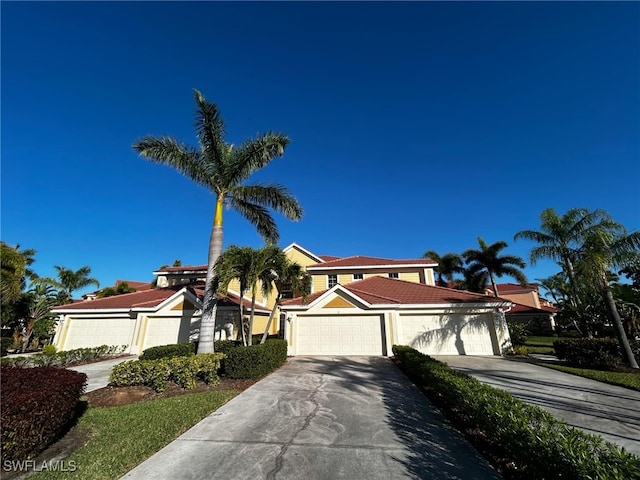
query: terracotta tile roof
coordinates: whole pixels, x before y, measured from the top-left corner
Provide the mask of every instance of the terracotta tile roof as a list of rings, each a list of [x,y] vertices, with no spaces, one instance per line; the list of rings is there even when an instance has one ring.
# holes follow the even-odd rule
[[[184,285],[139,291],[126,294],[84,301],[62,306],[56,307],[51,311],[64,310],[103,309],[123,309],[141,307],[152,307],[158,305],[173,295],[178,291],[184,287]]]
[[[204,294],[204,282],[196,282],[190,284],[140,291],[93,300],[81,301],[71,304],[55,307],[53,311],[61,310],[112,309],[149,308],[156,307],[186,286],[197,298],[202,299]],[[239,296],[229,292],[226,296],[218,294],[219,306],[239,306]],[[243,307],[249,312],[251,308],[251,301],[245,298],[243,300]],[[271,311],[257,304],[255,312],[269,313]]]
[[[519,284],[509,283],[502,283],[500,284],[496,284],[499,293],[502,292],[507,293],[511,291],[536,290],[538,289],[538,284],[528,284],[527,288]],[[485,288],[492,291],[492,287],[489,283]]]
[[[192,272],[190,271],[206,272],[209,265],[205,264],[204,265],[190,266],[167,267],[159,269],[153,273],[174,273],[186,271]]]
[[[470,292],[433,286],[396,279],[376,276],[342,286],[370,304],[455,304],[508,302],[510,301],[499,297],[488,296]],[[283,306],[303,305],[302,297],[281,302]],[[313,293],[308,298],[306,304],[310,304],[327,291]]]
[[[391,267],[403,265],[427,266],[437,264],[433,260],[425,258],[413,259],[402,259],[398,260],[363,256],[350,256],[352,257],[341,258],[314,265],[307,266],[307,270],[317,270],[329,268],[350,267],[365,267],[369,266],[380,267],[388,266]]]
[[[539,308],[532,307],[530,306],[517,303],[514,302],[511,310],[507,314],[513,313],[514,314],[543,314],[547,315],[552,313],[556,313],[559,311],[557,308],[548,306],[542,306]]]
[[[326,262],[337,260],[343,258],[341,257],[334,256],[328,255],[319,255],[318,257],[322,259],[325,263]]]
[[[126,283],[131,287],[136,289],[136,291],[148,290],[153,288],[153,285],[149,282],[140,281],[120,280],[116,280],[115,285],[115,287],[122,283]]]

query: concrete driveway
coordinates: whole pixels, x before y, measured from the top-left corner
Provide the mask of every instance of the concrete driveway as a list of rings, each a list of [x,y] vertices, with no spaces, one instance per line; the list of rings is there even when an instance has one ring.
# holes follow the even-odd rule
[[[600,435],[607,440],[623,447],[630,452],[640,456],[640,392],[557,371],[537,365],[527,361],[497,357],[463,356],[436,356],[437,359],[492,386],[505,390],[522,400],[545,409],[558,418],[589,433]]]
[[[239,395],[123,477],[128,480],[171,479],[309,479],[387,480],[392,479],[501,479],[457,431],[453,430],[439,413],[390,360],[380,357],[296,357],[289,359],[284,366]]]
[[[109,382],[108,378],[113,366],[122,362],[137,359],[137,356],[126,356],[83,365],[73,367],[69,367],[69,369],[84,373],[87,375],[87,386],[85,392],[88,392],[107,386]]]

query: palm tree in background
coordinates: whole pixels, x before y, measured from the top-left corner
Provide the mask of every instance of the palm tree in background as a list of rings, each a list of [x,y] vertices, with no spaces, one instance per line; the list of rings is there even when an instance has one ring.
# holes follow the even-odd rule
[[[462,255],[468,265],[467,270],[470,277],[475,277],[485,271],[492,285],[495,297],[499,297],[499,293],[496,284],[495,277],[501,277],[507,275],[514,277],[522,286],[527,286],[527,280],[525,274],[520,270],[526,267],[525,263],[520,257],[512,255],[499,255],[500,251],[509,246],[506,242],[500,241],[488,246],[481,237],[478,237],[479,249],[467,249]]]
[[[60,288],[60,293],[59,300],[63,303],[67,303],[71,301],[73,292],[92,285],[99,287],[99,282],[96,278],[90,277],[91,269],[89,266],[84,266],[75,271],[68,268],[57,265],[53,267],[56,269],[58,278],[49,283]],[[44,281],[52,279],[41,279]]]
[[[454,279],[453,275],[456,273],[464,273],[464,270],[462,258],[457,254],[453,253],[447,253],[441,257],[436,251],[428,250],[423,254],[423,258],[431,259],[439,264],[435,269],[438,277],[437,282],[437,286],[447,287]]]
[[[198,350],[198,354],[214,352],[213,346],[217,300],[214,285],[215,265],[222,252],[223,238],[223,211],[226,204],[253,224],[267,243],[276,244],[279,236],[276,224],[268,209],[278,212],[292,220],[299,220],[304,212],[295,197],[283,186],[275,184],[260,184],[246,185],[245,183],[254,172],[264,167],[276,158],[282,156],[289,140],[285,135],[271,132],[261,135],[236,147],[224,140],[225,128],[221,115],[216,105],[207,101],[198,90],[194,90],[195,100],[197,105],[195,127],[199,145],[198,149],[184,145],[172,137],[162,137],[146,136],[135,142],[132,147],[145,159],[172,167],[215,195],[215,213],[209,242],[208,265]]]
[[[621,269],[635,262],[640,256],[640,231],[628,234],[620,223],[614,228],[613,223],[609,223],[609,229],[602,229],[588,233],[579,252],[579,259],[576,265],[576,269],[580,276],[587,283],[597,287],[605,303],[608,316],[615,328],[619,343],[628,364],[633,368],[638,369],[638,364],[634,357],[617,308],[610,283],[610,271],[614,269]]]
[[[274,317],[276,312],[279,307],[284,289],[291,291],[294,295],[300,294],[303,298],[303,302],[306,302],[307,298],[311,292],[311,276],[307,273],[305,268],[297,263],[289,260],[283,252],[274,268],[274,278],[273,282],[276,289],[277,295],[276,299],[268,320],[260,344],[265,343]]]

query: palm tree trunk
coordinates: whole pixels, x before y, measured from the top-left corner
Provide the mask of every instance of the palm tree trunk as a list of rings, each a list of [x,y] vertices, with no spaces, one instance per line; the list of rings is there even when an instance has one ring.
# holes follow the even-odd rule
[[[490,270],[489,273],[490,281],[491,281],[494,293],[494,296],[497,297],[499,296],[498,293],[497,285],[496,284],[493,273]]]
[[[268,321],[263,334],[260,344],[264,344],[268,336],[268,334],[272,322],[279,305],[280,296],[280,292],[278,292],[278,294],[276,298],[275,303],[270,314]]]
[[[241,334],[240,334],[243,346],[247,346],[247,343],[244,326],[244,311],[243,302],[245,290],[241,288],[240,297],[240,307],[239,305],[240,311],[240,330]]]
[[[612,292],[606,277],[603,277],[602,292],[610,319],[614,324],[619,343],[626,361],[630,367],[636,369],[640,368],[634,356],[627,337],[623,327],[621,319],[614,300]]]
[[[215,276],[215,265],[218,258],[222,252],[223,232],[222,221],[222,215],[224,203],[224,198],[217,197],[216,204],[216,209],[213,226],[210,237],[208,259],[208,265],[203,304],[199,337],[198,354],[214,352],[214,339],[217,308],[217,299],[213,281]]]
[[[252,345],[252,337],[254,318],[254,312],[255,308],[256,296],[255,285],[252,294],[251,311],[250,316],[248,332],[248,345]]]

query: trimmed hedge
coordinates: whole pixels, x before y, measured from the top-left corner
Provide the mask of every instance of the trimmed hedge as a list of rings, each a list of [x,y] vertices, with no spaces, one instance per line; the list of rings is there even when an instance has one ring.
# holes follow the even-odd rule
[[[109,377],[110,382],[117,386],[142,385],[152,387],[157,393],[165,390],[169,381],[173,382],[185,389],[194,388],[198,379],[210,385],[216,385],[219,381],[218,372],[225,354],[219,353],[203,354],[153,360],[137,360],[120,363],[114,366]]]
[[[85,374],[67,369],[51,367],[21,368],[7,363],[0,365],[1,383],[0,396],[2,407],[0,416],[2,452],[2,460],[23,460],[32,458],[61,436],[75,415],[76,405],[85,388],[87,378]]]
[[[609,338],[577,338],[575,339],[564,339],[554,341],[554,348],[556,355],[560,359],[565,360],[569,363],[581,367],[590,367],[602,369],[612,369],[625,364],[623,358],[619,343],[617,339]],[[633,352],[637,360],[640,355],[640,345],[636,342],[631,344]]]
[[[140,355],[139,360],[154,360],[162,358],[169,358],[187,356],[191,356],[196,354],[196,344],[188,342],[186,343],[182,343],[158,346],[152,347],[147,349]]]
[[[259,378],[268,374],[280,366],[286,361],[287,355],[287,344],[286,340],[276,339],[269,339],[263,344],[248,346],[240,346],[234,347],[229,344],[221,345],[217,347],[225,350],[226,357],[223,363],[223,372],[225,376],[236,379],[252,379]]]
[[[105,359],[121,354],[126,350],[127,345],[116,346],[102,345],[97,347],[81,348],[51,353],[40,353],[24,357],[22,356],[9,357],[2,360],[20,367],[42,367],[59,366],[64,367],[81,364],[88,363]]]
[[[502,446],[517,465],[519,470],[527,473],[527,478],[534,480],[566,479],[570,478],[612,480],[626,480],[640,477],[640,459],[598,436],[588,434],[557,419],[541,408],[522,402],[506,392],[489,386],[409,347],[393,345],[393,352],[408,376],[432,388],[441,396],[444,403],[458,411],[473,426]]]

